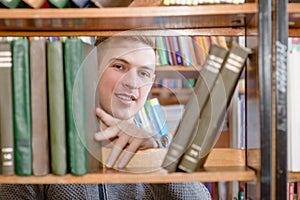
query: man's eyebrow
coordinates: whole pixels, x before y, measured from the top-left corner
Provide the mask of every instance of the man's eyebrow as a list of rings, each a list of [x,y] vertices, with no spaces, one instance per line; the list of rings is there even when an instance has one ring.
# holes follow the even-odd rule
[[[111,58],[109,61],[109,63],[111,63],[115,61],[120,61],[126,63],[126,64],[130,64],[127,60],[120,58]]]

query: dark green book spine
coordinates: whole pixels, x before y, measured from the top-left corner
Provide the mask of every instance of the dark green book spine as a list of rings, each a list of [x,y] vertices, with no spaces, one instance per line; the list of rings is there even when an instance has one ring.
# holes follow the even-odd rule
[[[29,43],[27,39],[24,38],[22,39],[12,41],[13,63],[12,75],[13,77],[13,109],[14,115],[13,119],[14,125],[14,129],[15,161],[15,171],[17,175],[32,175],[32,150],[31,148],[32,144],[31,140],[32,134],[31,129],[30,96],[29,56]]]
[[[63,47],[61,41],[54,41],[52,42],[47,42],[47,61],[48,83],[48,94],[49,116],[50,138],[51,164],[51,172],[56,175],[65,175],[67,171],[67,155],[66,132],[65,105],[64,75],[63,62]]]
[[[84,76],[82,66],[83,56],[83,52],[82,43],[79,39],[75,38],[67,38],[64,44],[64,53],[65,75],[66,101],[67,127],[68,155],[69,161],[70,173],[74,175],[82,175],[87,173],[87,162],[86,139],[85,115],[84,80]]]
[[[204,63],[203,67],[198,78],[192,94],[188,103],[187,104],[181,121],[177,128],[175,135],[173,139],[163,162],[162,165],[168,172],[175,172],[182,156],[188,147],[194,137],[195,133],[194,128],[197,124],[198,119],[205,103],[209,97],[211,90],[219,74],[219,71],[228,52],[226,49],[213,45],[210,49],[210,51]]]
[[[232,96],[239,79],[241,73],[244,66],[245,61],[249,53],[249,50],[241,47],[237,44],[233,43],[232,47],[220,71],[220,77],[219,75],[210,94],[210,98],[205,104],[200,116],[199,121],[199,125],[195,136],[192,140],[191,144],[185,153],[178,167],[181,170],[188,172],[192,172],[196,171],[201,167],[202,167],[208,155],[219,137],[222,126],[225,116],[227,108],[230,103]]]
[[[0,161],[1,165],[0,169],[3,175],[11,175],[15,173],[14,164],[14,139],[13,122],[13,118],[12,81],[12,60],[11,43],[3,41],[0,44]]]

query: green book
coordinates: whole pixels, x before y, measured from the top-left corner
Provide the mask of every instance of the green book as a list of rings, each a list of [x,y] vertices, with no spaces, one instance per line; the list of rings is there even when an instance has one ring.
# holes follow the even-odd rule
[[[198,129],[196,130],[196,134],[194,138],[191,138],[192,142],[183,156],[179,164],[178,169],[188,172],[193,172],[198,170],[204,163],[211,150],[219,137],[223,122],[225,117],[226,111],[231,101],[231,98],[238,82],[239,78],[244,66],[244,64],[249,53],[250,53],[248,49],[240,47],[237,43],[233,43],[229,53],[220,71],[220,74],[217,79],[213,87],[210,95],[210,99],[206,102],[201,113],[198,123]]]
[[[13,66],[12,70],[13,88],[13,109],[14,115],[13,119],[14,127],[14,135],[15,157],[15,171],[17,175],[32,175],[32,144],[31,139],[32,135],[31,124],[30,94],[30,89],[29,48],[29,41],[25,38],[20,39],[12,41],[12,46]]]
[[[71,7],[70,4],[69,0],[48,0],[49,3],[55,7],[60,8]]]
[[[194,91],[185,107],[185,112],[184,110],[183,116],[178,126],[173,139],[171,143],[162,165],[168,172],[175,172],[182,156],[189,145],[195,133],[194,128],[197,124],[198,119],[206,102],[209,97],[210,93],[217,78],[220,70],[228,51],[225,49],[214,45],[210,49],[209,55],[207,56],[202,69],[194,87]]]
[[[18,4],[21,4],[22,0],[0,0],[1,3],[8,8],[16,8],[20,5]]]
[[[64,80],[63,57],[63,46],[61,41],[53,41],[51,42],[47,42],[47,61],[48,83],[48,95],[49,117],[50,146],[51,158],[51,170],[52,174],[59,175],[65,175],[67,171],[67,157],[66,130],[65,107],[65,99]]]
[[[13,115],[12,84],[12,60],[11,43],[7,41],[0,41],[0,162],[1,164],[0,169],[3,175],[11,175],[15,173],[14,164],[14,142],[13,119]]]
[[[70,173],[74,175],[82,175],[87,173],[87,162],[86,139],[85,106],[84,87],[84,74],[82,69],[83,53],[82,42],[77,38],[67,38],[64,43],[64,54],[65,76],[66,99],[67,129],[67,134],[68,156],[69,165]]]

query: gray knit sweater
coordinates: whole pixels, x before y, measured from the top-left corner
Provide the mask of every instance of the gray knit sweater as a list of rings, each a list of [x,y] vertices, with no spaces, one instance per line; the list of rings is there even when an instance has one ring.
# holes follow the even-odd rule
[[[133,199],[140,200],[185,200],[211,200],[210,194],[206,188],[202,183],[192,182],[194,183],[181,183],[159,184],[105,184],[101,185],[103,193],[103,199],[108,200],[129,200]],[[41,200],[45,199],[50,200],[96,200],[101,199],[99,195],[99,185],[93,184],[59,184],[47,185],[5,184],[0,184],[0,200]]]

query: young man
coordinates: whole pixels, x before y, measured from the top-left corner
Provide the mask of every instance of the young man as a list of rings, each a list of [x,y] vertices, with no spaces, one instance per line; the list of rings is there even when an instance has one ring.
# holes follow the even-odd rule
[[[119,169],[125,167],[134,154],[138,149],[142,149],[164,147],[168,146],[172,137],[170,133],[160,137],[158,134],[147,133],[129,121],[143,106],[151,89],[155,76],[155,56],[154,43],[153,39],[144,37],[117,37],[110,38],[98,45],[98,57],[100,74],[99,89],[99,96],[100,106],[102,109],[99,108],[95,111],[102,122],[102,132],[95,134],[95,139],[99,141],[106,141],[106,143],[110,143],[112,147],[112,151],[110,156],[106,163],[106,167],[112,167],[120,154],[124,151],[124,153],[118,164]]]
[[[136,151],[141,149],[165,147],[169,145],[171,138],[170,134],[160,137],[155,134],[145,132],[131,122],[131,118],[141,109],[145,102],[154,80],[155,62],[155,51],[152,44],[149,39],[142,37],[112,37],[102,42],[98,46],[98,60],[100,76],[99,89],[100,108],[96,108],[96,112],[101,121],[101,132],[95,134],[95,140],[102,142],[112,147],[112,152],[105,165],[112,168],[120,154],[124,151],[123,156],[117,164],[119,168],[125,167]],[[211,199],[209,192],[202,183],[195,182],[193,183],[143,184],[145,183],[129,184],[65,184],[43,185],[16,185],[4,184],[0,185],[0,199],[110,199],[127,200],[132,199],[196,199]]]

